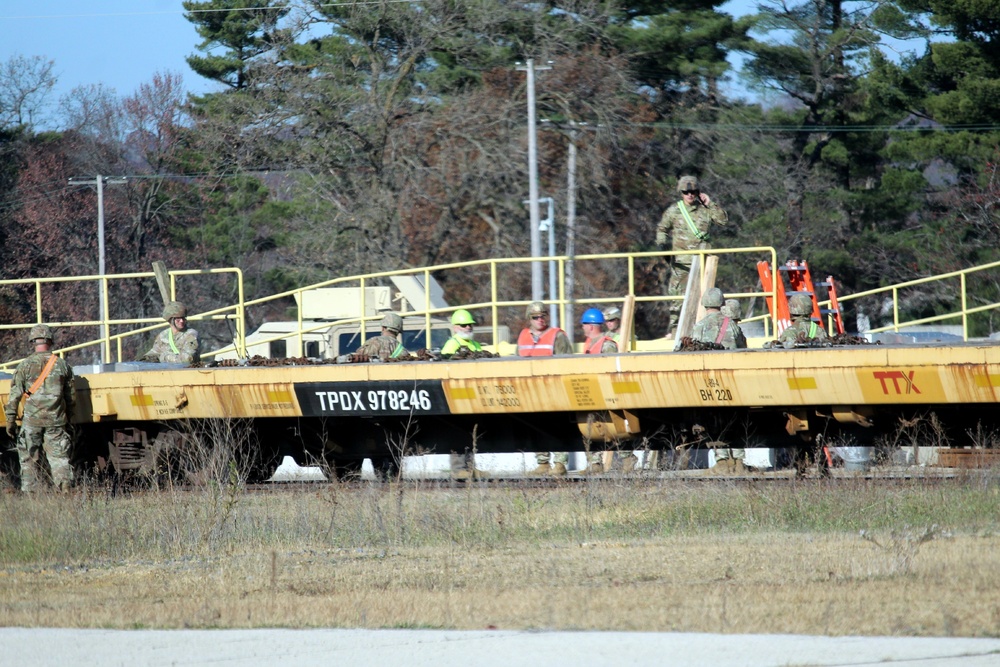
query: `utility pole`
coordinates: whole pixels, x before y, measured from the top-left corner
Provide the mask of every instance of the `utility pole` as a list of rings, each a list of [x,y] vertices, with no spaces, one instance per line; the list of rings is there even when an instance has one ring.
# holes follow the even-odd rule
[[[107,324],[108,316],[105,300],[106,285],[105,250],[105,227],[103,193],[103,184],[124,184],[128,180],[124,177],[114,179],[97,174],[94,179],[69,178],[69,183],[76,185],[96,185],[97,191],[98,223],[97,227],[98,245],[98,273],[100,277],[98,295],[101,343],[99,356],[102,366],[110,354],[110,344],[108,340],[108,328]]]
[[[525,66],[519,66],[515,69],[527,72],[528,136],[529,200],[531,250],[532,258],[537,258],[541,256],[541,243],[540,216],[538,194],[537,149],[537,135],[535,105],[535,71],[551,70],[550,66],[535,67],[533,59],[528,59]],[[543,285],[541,261],[532,261],[532,301],[542,300]]]
[[[572,310],[574,298],[575,275],[574,277],[575,236],[576,163],[577,155],[577,146],[576,142],[577,132],[575,128],[576,123],[571,119],[570,123],[567,174],[567,181],[566,246],[565,251],[568,258],[566,265],[565,289],[566,289],[563,321],[567,323],[573,322],[573,315]],[[573,342],[571,331],[575,330],[575,326],[564,327]]]

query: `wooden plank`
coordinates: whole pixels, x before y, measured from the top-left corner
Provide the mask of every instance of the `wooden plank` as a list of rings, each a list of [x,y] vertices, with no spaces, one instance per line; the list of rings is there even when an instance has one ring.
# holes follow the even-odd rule
[[[675,334],[676,344],[674,349],[679,349],[681,339],[690,335],[696,321],[697,309],[696,305],[700,300],[701,295],[700,288],[700,257],[695,256],[692,261],[677,328]]]
[[[706,316],[706,309],[701,304],[700,297],[709,289],[715,287],[719,258],[715,255],[705,257],[705,269],[701,275],[699,300],[698,301],[696,323]]]
[[[160,261],[153,261],[152,266],[158,288],[160,292],[162,300],[165,305],[170,301],[169,279],[169,275],[164,262]]]
[[[631,348],[631,344],[635,306],[635,296],[630,294],[625,297],[622,307],[622,317],[620,322],[618,348],[618,352],[628,352]]]

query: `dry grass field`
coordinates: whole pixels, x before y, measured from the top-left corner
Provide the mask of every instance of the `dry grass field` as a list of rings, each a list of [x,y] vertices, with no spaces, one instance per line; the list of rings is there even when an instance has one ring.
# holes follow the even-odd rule
[[[596,480],[544,489],[492,485],[435,489],[413,483],[300,487],[282,492],[250,495],[237,485],[115,496],[90,488],[68,496],[0,495],[0,625],[114,628],[360,627],[373,628],[519,628],[1000,637],[1000,476],[995,472],[936,482],[823,481],[707,483],[653,480]]]

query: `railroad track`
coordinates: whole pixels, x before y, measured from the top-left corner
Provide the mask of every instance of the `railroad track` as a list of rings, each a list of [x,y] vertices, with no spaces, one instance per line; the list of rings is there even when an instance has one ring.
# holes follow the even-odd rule
[[[626,474],[613,472],[608,474],[583,476],[570,473],[563,477],[533,478],[518,474],[493,474],[473,480],[455,479],[445,475],[410,477],[387,481],[371,477],[349,480],[341,480],[336,483],[343,489],[364,488],[374,485],[401,483],[407,487],[434,490],[439,489],[507,487],[526,488],[562,488],[590,484],[606,484],[646,486],[653,484],[704,484],[709,485],[734,484],[786,484],[809,483],[846,484],[865,482],[877,482],[889,484],[920,482],[934,483],[978,474],[984,471],[943,468],[888,467],[862,472],[852,472],[837,468],[831,469],[828,474],[820,474],[814,468],[799,476],[792,469],[740,475],[723,475],[707,474],[702,470],[674,471],[642,471]],[[291,481],[249,484],[245,487],[248,492],[258,493],[306,490],[313,490],[329,485],[329,481]]]

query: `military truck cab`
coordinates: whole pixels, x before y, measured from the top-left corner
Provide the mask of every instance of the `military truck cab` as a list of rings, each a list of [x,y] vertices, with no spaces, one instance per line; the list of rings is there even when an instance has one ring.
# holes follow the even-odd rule
[[[379,319],[385,312],[396,312],[403,317],[402,345],[412,353],[423,348],[438,349],[453,335],[450,321],[444,317],[431,317],[429,335],[426,318],[413,312],[418,308],[424,308],[428,298],[420,281],[403,276],[393,278],[395,288],[387,286],[365,287],[363,295],[361,288],[347,287],[316,288],[296,295],[297,308],[301,311],[302,321],[294,320],[266,322],[245,338],[248,357],[333,359],[355,351],[362,346],[361,317],[373,318],[365,322],[365,340],[381,335]],[[430,308],[437,310],[451,308],[442,297],[440,287],[431,279]],[[484,342],[492,339],[493,327],[481,326],[473,330]],[[499,328],[499,343],[509,343],[509,329],[504,326]],[[215,359],[237,358],[234,350],[216,354]]]

